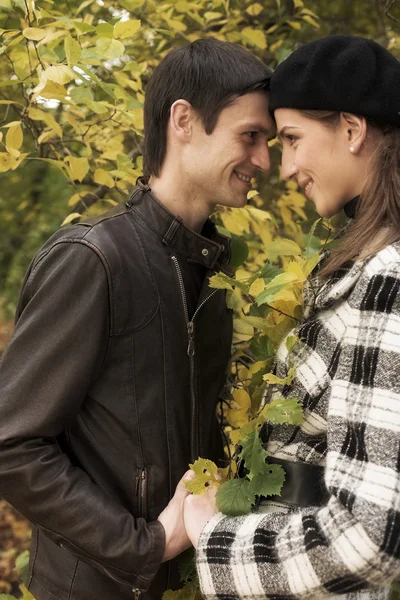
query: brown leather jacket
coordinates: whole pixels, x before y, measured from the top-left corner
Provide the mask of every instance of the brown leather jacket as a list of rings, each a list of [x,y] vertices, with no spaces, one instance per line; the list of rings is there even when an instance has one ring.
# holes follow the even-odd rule
[[[207,221],[202,236],[188,229],[153,197],[148,188],[136,188],[125,206],[120,205],[100,217],[61,229],[47,242],[34,259],[23,282],[14,334],[0,364],[0,493],[33,523],[33,532],[28,587],[38,600],[122,600],[135,598],[159,600],[166,589],[180,585],[174,562],[160,565],[165,545],[164,529],[156,519],[173,494],[177,482],[193,460],[200,456],[215,458],[221,455],[221,442],[215,411],[230,355],[232,328],[230,311],[226,308],[224,291],[208,288],[208,275],[228,268],[230,243]]]

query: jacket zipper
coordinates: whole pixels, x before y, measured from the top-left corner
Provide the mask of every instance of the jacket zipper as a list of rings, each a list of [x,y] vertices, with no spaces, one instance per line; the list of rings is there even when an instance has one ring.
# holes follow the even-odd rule
[[[136,495],[139,501],[139,515],[137,516],[147,519],[147,472],[145,468],[141,468],[139,472],[136,477]]]
[[[185,319],[188,335],[188,343],[187,352],[190,362],[190,383],[191,405],[191,459],[193,463],[198,457],[197,423],[197,407],[195,389],[195,344],[194,321],[195,317],[204,305],[217,291],[217,289],[212,290],[203,300],[197,308],[190,321],[189,316],[186,293],[184,285],[182,273],[176,256],[171,256],[172,260],[175,266],[178,278],[181,294],[184,311]]]

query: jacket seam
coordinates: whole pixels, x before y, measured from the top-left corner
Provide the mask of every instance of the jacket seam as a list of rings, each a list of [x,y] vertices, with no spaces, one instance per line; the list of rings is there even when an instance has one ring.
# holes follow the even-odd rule
[[[34,568],[37,555],[38,548],[39,542],[39,532],[37,527],[36,529],[36,538],[35,543],[34,554],[32,558],[32,564],[29,575],[29,580],[27,586],[29,588],[31,582],[34,577],[33,572],[34,574]]]
[[[27,282],[28,292],[30,287],[33,276],[41,262],[53,249],[62,244],[76,243],[86,247],[93,251],[95,255],[97,255],[105,271],[109,296],[109,315],[110,319],[109,330],[109,338],[112,334],[115,318],[114,295],[112,284],[111,272],[109,264],[101,251],[94,244],[83,239],[65,238],[56,242],[39,256],[37,261],[33,266]],[[105,354],[100,370],[103,366],[108,352],[109,340],[107,346]]]
[[[34,581],[49,594],[56,600],[60,600],[60,598],[56,596],[44,585],[42,581],[40,581],[35,577],[33,577],[32,580]]]
[[[93,562],[110,568],[123,575],[133,576],[143,582],[147,584],[148,580],[143,578],[142,576],[132,572],[121,569],[110,564],[106,562],[94,557],[64,535],[63,535],[44,526],[39,523],[36,523],[42,528],[44,532],[46,531],[65,540],[70,543],[72,547],[76,548],[80,552],[87,557]],[[66,551],[68,551],[72,554],[74,554],[72,550],[65,548]],[[150,531],[151,536],[153,541],[153,532]],[[155,544],[151,543],[151,548],[153,548]],[[127,582],[127,585],[131,585],[131,584]]]

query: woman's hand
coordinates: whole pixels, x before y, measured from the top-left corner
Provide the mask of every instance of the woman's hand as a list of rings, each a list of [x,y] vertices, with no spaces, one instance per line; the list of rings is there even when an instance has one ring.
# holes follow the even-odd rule
[[[167,506],[160,514],[158,519],[164,527],[166,544],[162,563],[163,562],[170,560],[185,550],[190,547],[190,541],[186,532],[183,517],[184,502],[190,493],[185,487],[184,481],[194,477],[193,471],[189,470],[183,475],[177,486],[175,493]]]
[[[208,489],[206,493],[202,495],[188,495],[184,502],[184,522],[187,534],[194,548],[197,548],[200,535],[207,522],[218,510],[216,506],[216,493],[219,487],[213,486]]]

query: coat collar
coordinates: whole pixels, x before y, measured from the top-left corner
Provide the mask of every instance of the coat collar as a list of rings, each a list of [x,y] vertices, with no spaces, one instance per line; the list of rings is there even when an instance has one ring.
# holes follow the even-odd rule
[[[357,283],[368,259],[347,262],[335,272],[331,276],[327,281],[323,281],[319,278],[315,277],[306,284],[304,296],[304,318],[307,318],[317,311],[329,308],[337,302],[347,298]]]
[[[186,257],[188,261],[201,264],[210,270],[217,271],[221,270],[230,275],[234,274],[229,267],[231,254],[229,238],[218,233],[215,224],[208,218],[200,235],[185,226],[181,218],[173,215],[151,192],[151,188],[139,179],[138,184],[129,197],[126,204],[133,212],[143,219],[146,223],[160,238],[162,242]]]

